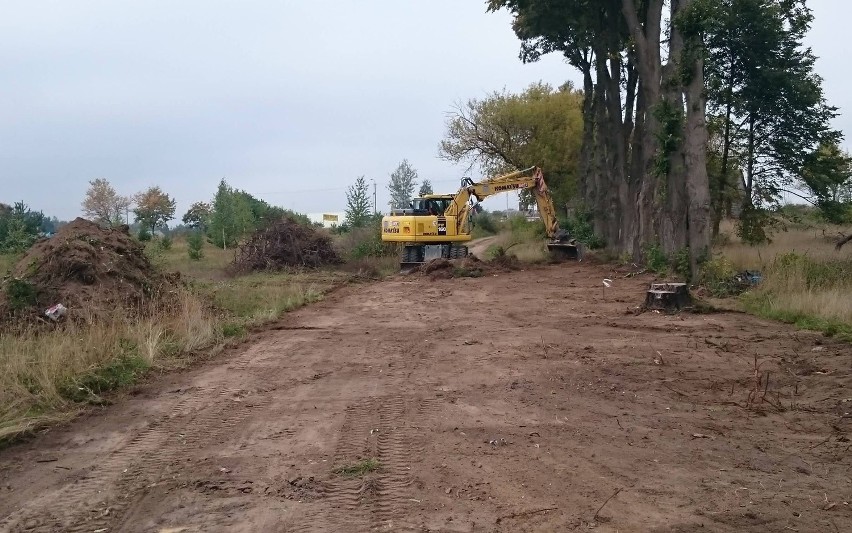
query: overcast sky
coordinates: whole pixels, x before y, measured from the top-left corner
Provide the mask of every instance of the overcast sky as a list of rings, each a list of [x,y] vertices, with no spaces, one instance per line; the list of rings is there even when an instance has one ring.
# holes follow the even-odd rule
[[[437,159],[447,112],[454,102],[501,89],[519,90],[537,79],[556,85],[579,76],[556,55],[526,66],[517,59],[519,46],[506,13],[486,14],[484,0],[204,0],[106,0],[0,1],[0,202],[23,201],[63,220],[77,216],[89,180],[100,177],[110,180],[121,193],[130,194],[157,184],[178,199],[178,219],[192,202],[211,199],[220,178],[273,204],[305,212],[340,211],[345,205],[345,189],[361,173],[378,183],[379,209],[386,205],[388,176],[404,157],[441,192],[454,191],[465,169]],[[842,43],[852,4],[836,0],[810,0],[816,19],[808,44],[814,48],[829,101],[843,110],[852,109],[850,61]],[[852,132],[850,119],[843,115],[835,125]]]

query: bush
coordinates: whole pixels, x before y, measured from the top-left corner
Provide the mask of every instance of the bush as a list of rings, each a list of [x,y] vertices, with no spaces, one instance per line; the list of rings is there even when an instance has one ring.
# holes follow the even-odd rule
[[[15,278],[11,278],[6,284],[5,290],[9,307],[13,311],[29,308],[37,304],[37,300],[38,294],[36,288],[31,284],[23,280]]]
[[[159,241],[159,245],[162,250],[170,250],[172,246],[173,242],[172,238],[166,235],[164,235]]]
[[[669,268],[669,260],[659,243],[653,243],[645,246],[644,248],[645,262],[647,269],[660,275],[667,273]]]
[[[192,233],[187,237],[188,251],[188,255],[191,260],[200,260],[203,256],[204,237],[201,232],[196,231]]]
[[[499,224],[494,215],[486,211],[483,211],[472,216],[471,220],[472,224],[472,236],[478,238],[496,234],[499,230]]]
[[[572,238],[576,239],[590,249],[598,249],[603,248],[606,244],[603,238],[595,234],[593,227],[591,213],[579,211],[572,216],[560,219],[560,227],[568,231]]]
[[[151,240],[152,236],[150,232],[144,227],[140,227],[139,232],[138,230],[137,236],[138,240],[142,242],[147,242]]]
[[[702,281],[705,288],[715,297],[725,297],[739,294],[743,289],[742,285],[736,281],[736,270],[730,260],[723,256],[719,256],[706,261],[702,266]]]
[[[372,219],[367,227],[352,228],[338,238],[337,243],[338,252],[341,256],[350,260],[357,260],[370,257],[389,257],[398,255],[399,251],[398,245],[391,243],[386,243],[381,240],[381,218],[377,216]]]

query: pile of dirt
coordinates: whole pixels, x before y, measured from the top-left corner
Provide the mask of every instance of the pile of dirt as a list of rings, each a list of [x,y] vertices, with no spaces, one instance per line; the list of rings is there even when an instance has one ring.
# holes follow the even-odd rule
[[[4,279],[0,293],[0,323],[13,323],[37,318],[44,320],[44,311],[57,303],[68,309],[65,316],[73,320],[90,320],[108,316],[132,316],[149,308],[154,302],[161,303],[164,296],[174,294],[177,278],[160,274],[145,255],[142,244],[130,236],[128,227],[106,228],[85,219],[78,218],[63,227],[53,236],[39,241],[25,253]]]
[[[520,269],[521,265],[515,256],[502,255],[484,263],[476,257],[471,255],[463,259],[457,260],[451,260],[443,258],[432,260],[416,269],[418,273],[432,280],[465,277],[480,277],[501,272],[507,272]]]
[[[235,273],[243,273],[255,271],[275,271],[290,267],[301,267],[312,268],[341,263],[340,259],[333,247],[331,239],[326,233],[300,223],[288,217],[282,219],[256,231],[237,251],[232,268]]]

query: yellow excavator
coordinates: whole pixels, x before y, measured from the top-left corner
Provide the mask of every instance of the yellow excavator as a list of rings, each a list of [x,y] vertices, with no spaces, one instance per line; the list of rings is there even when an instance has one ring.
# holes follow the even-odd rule
[[[482,210],[479,202],[490,196],[511,191],[530,191],[536,201],[539,213],[550,241],[546,244],[551,253],[570,259],[580,259],[582,251],[579,243],[570,237],[567,231],[560,229],[549,189],[545,183],[542,170],[537,166],[476,182],[468,178],[463,178],[461,187],[455,195],[427,195],[413,199],[408,208],[391,210],[391,214],[382,218],[382,241],[404,244],[401,261],[402,268],[416,266],[438,258],[458,259],[468,256],[467,242],[471,240],[471,231],[476,213]]]

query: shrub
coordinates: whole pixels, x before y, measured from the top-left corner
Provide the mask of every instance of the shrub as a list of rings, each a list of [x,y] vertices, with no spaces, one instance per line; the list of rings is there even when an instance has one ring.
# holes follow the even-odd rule
[[[12,311],[16,311],[34,306],[37,302],[37,298],[38,294],[36,288],[31,284],[23,280],[15,278],[11,278],[6,284],[6,294],[9,307]]]
[[[569,232],[570,235],[590,249],[598,249],[603,248],[606,244],[603,238],[595,234],[592,222],[592,214],[584,211],[577,211],[572,216],[560,219],[560,226]]]
[[[645,246],[644,249],[645,261],[647,269],[658,274],[664,274],[668,272],[669,264],[669,260],[659,243],[653,243]]]
[[[196,261],[201,259],[203,255],[204,238],[201,232],[192,232],[187,238],[188,250],[187,250],[189,258]]]
[[[159,245],[162,250],[166,250],[166,251],[171,249],[173,243],[173,239],[170,237],[166,235],[164,235],[159,241]]]
[[[147,242],[151,240],[152,236],[150,232],[144,227],[140,227],[139,232],[138,230],[137,236],[138,240],[142,242]]]
[[[473,229],[472,230],[473,237],[481,237],[496,234],[499,230],[499,226],[498,222],[492,214],[486,211],[483,211],[472,216],[471,220]]]

